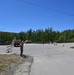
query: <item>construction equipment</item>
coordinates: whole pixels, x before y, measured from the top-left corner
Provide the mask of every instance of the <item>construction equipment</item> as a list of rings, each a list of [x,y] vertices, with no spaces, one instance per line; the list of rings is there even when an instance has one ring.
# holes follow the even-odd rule
[[[12,42],[15,48],[16,47],[20,47],[21,40],[13,40]]]
[[[25,40],[25,43],[31,43],[31,40]]]

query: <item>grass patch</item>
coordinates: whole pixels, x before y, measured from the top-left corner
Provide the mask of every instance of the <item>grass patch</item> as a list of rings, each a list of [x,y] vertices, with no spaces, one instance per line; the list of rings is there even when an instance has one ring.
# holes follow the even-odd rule
[[[73,48],[74,50],[74,46],[73,46],[71,47],[69,48]]]
[[[25,61],[25,58],[20,57],[20,55],[16,54],[0,54],[0,75],[12,75],[17,66],[21,64]]]

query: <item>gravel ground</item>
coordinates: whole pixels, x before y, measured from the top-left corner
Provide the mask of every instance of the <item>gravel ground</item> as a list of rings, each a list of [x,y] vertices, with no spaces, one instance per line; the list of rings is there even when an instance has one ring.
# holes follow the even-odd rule
[[[33,62],[33,57],[27,56],[26,62],[18,66],[15,72],[14,71],[14,75],[30,75],[31,70],[31,66]]]
[[[24,46],[24,50],[23,54],[25,55],[29,55],[32,57],[28,57],[26,60],[26,63],[24,63],[17,67],[16,72],[15,70],[14,75],[74,75],[74,49],[69,48],[72,46],[74,46],[74,43],[58,43],[57,45],[51,44],[25,44]],[[20,52],[20,48],[18,47],[13,47],[12,50],[13,51],[8,54],[15,54],[13,53],[19,54]],[[6,46],[0,46],[0,52],[1,54],[5,54],[6,52]],[[34,59],[34,63],[33,61]]]
[[[23,59],[24,61],[22,64],[12,68],[11,70],[11,67],[9,71],[9,68],[7,72],[6,70],[6,74],[4,73],[0,73],[0,75],[30,75],[31,67],[31,66],[33,62],[33,57],[28,55],[24,55],[24,53],[22,57],[26,59]],[[3,45],[5,46],[1,45],[0,48],[0,54],[7,54],[8,55],[13,54],[17,55],[15,54],[20,54],[20,47],[13,47],[11,48],[9,53],[7,53],[7,45]],[[17,65],[16,62],[15,65]],[[4,57],[4,59],[5,59],[5,58]]]
[[[51,44],[43,44],[45,45],[41,44],[29,44],[25,45],[25,49],[24,53],[30,55],[34,57],[34,61],[31,68],[31,71],[30,75],[74,75],[74,49],[69,48],[72,46],[74,46],[74,43],[57,43],[57,45]]]

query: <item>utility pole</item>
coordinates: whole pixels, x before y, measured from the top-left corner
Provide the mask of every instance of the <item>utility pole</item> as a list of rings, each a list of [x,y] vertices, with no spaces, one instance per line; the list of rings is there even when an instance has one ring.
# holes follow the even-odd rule
[[[2,28],[1,30],[1,44],[2,42]]]
[[[2,30],[1,28],[0,37],[0,41],[2,44]]]
[[[5,29],[1,29],[0,39],[1,45],[2,43],[2,30],[3,30]]]

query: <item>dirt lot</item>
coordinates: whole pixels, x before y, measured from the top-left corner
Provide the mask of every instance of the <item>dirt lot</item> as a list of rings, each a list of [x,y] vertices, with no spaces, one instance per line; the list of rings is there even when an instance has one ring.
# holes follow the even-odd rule
[[[14,71],[16,70],[17,66],[23,63],[23,61],[24,63],[26,58],[19,57],[21,56],[17,54],[0,54],[0,75],[13,75]]]
[[[5,55],[0,55],[0,75],[74,75],[74,43],[57,43],[57,45],[51,44],[24,44],[24,49],[23,54],[26,55],[30,55],[28,56],[27,57],[27,61],[26,58],[22,58],[19,56],[20,50],[20,48],[18,47],[14,47],[12,48],[12,52],[8,53],[7,54],[9,55],[6,55],[6,46],[0,46],[0,54],[4,54]],[[19,68],[18,66],[19,64]],[[15,73],[14,71],[15,69]],[[14,54],[15,53],[17,54]],[[11,54],[13,55],[10,55]],[[29,57],[30,56],[32,57]]]
[[[70,48],[70,47],[74,47],[74,43],[57,43],[57,45],[51,44],[25,44],[24,47],[25,45],[24,49],[24,53],[26,54],[34,57],[34,61],[31,68],[31,72],[30,75],[74,75],[74,48]]]

